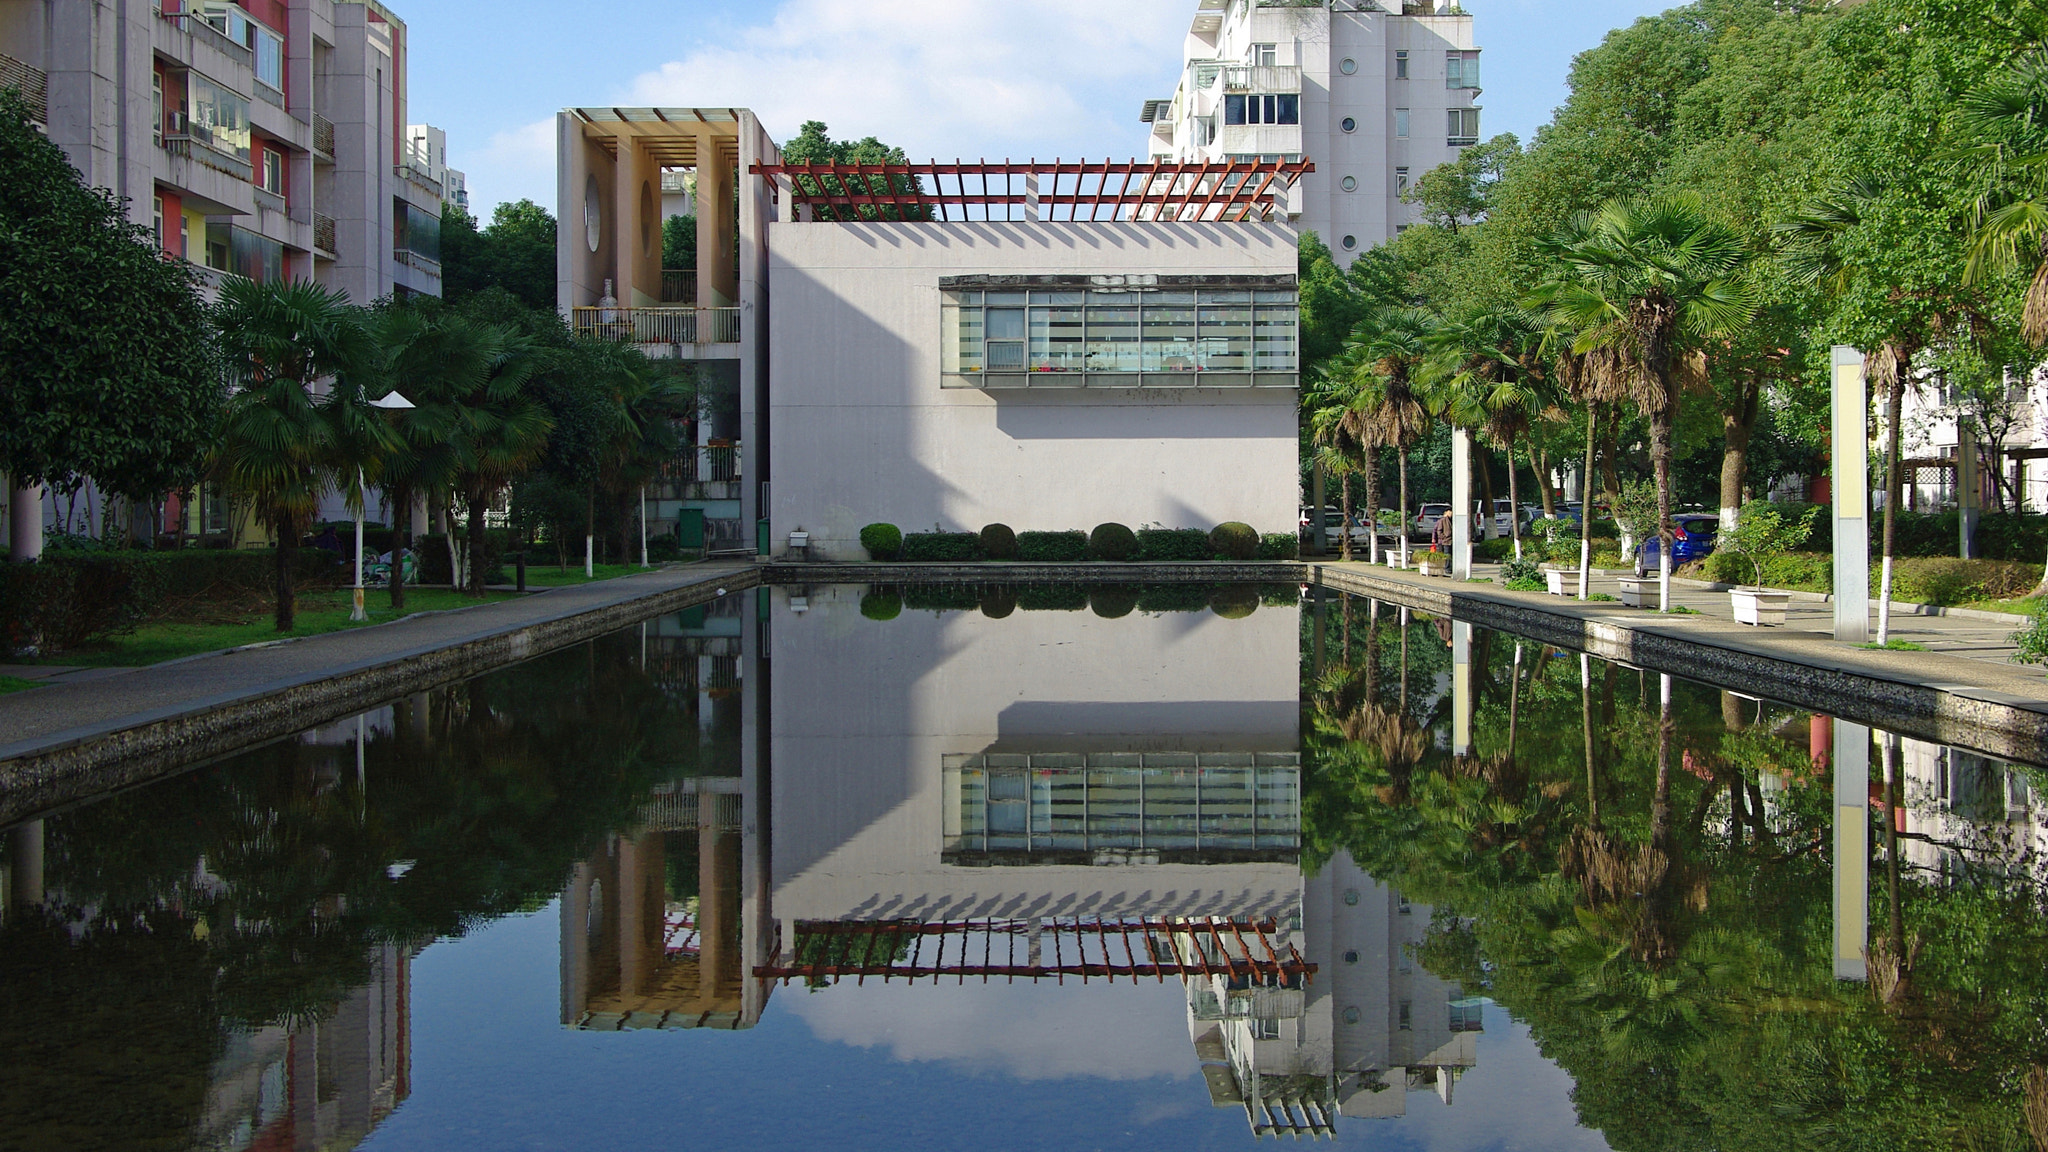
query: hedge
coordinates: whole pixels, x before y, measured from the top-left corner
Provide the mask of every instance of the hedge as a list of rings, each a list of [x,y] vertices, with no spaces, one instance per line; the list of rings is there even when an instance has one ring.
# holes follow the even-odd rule
[[[1025,531],[1017,534],[1019,560],[1034,562],[1075,562],[1088,560],[1089,555],[1087,534],[1078,530],[1066,531]]]
[[[1255,555],[1258,560],[1293,560],[1299,557],[1299,542],[1293,533],[1267,533],[1260,537]]]
[[[133,630],[142,623],[163,616],[178,605],[197,600],[272,596],[275,585],[276,552],[268,548],[257,550],[192,549],[170,550],[50,551],[32,565],[0,565],[0,644],[9,654],[35,645],[45,652],[60,651]],[[336,554],[318,549],[300,549],[294,556],[295,586],[301,589],[332,587],[348,575]]]
[[[1016,590],[1015,602],[1018,608],[1029,611],[1057,610],[1064,611],[1082,611],[1089,607],[1089,593],[1086,587],[1079,585],[1062,584],[1058,585],[1035,585],[1022,587]]]
[[[1137,553],[1138,545],[1136,537],[1130,528],[1119,523],[1108,522],[1095,526],[1089,537],[1089,551],[1092,556],[1101,560],[1122,562],[1134,559]]]
[[[1137,531],[1137,559],[1141,561],[1206,561],[1214,558],[1215,554],[1207,533],[1198,529],[1143,528]]]
[[[860,532],[860,540],[872,560],[882,561],[895,559],[902,547],[903,533],[893,524],[877,522],[864,526]]]
[[[994,560],[1015,560],[1018,555],[1018,542],[1016,533],[1008,526],[1000,523],[995,523],[983,527],[979,535],[980,548],[985,556]]]
[[[907,561],[975,561],[981,557],[980,543],[976,534],[961,532],[924,532],[904,535],[901,544],[901,558]]]
[[[901,589],[902,606],[908,609],[934,611],[970,611],[981,607],[982,597],[978,589],[961,585],[910,585]]]
[[[2022,561],[1978,559],[1966,560],[1950,557],[1902,557],[1894,560],[1893,600],[1952,607],[1980,600],[2012,599],[2030,593],[2041,578],[2042,564]],[[1818,592],[1832,592],[1832,558],[1826,554],[1805,552],[1780,555],[1767,561],[1764,572],[1764,586]],[[1687,565],[1687,571],[1720,582],[1746,584],[1755,577],[1747,561],[1735,554],[1716,552],[1697,566]],[[1869,573],[1871,595],[1876,596],[1882,576],[1881,563],[1871,562]]]

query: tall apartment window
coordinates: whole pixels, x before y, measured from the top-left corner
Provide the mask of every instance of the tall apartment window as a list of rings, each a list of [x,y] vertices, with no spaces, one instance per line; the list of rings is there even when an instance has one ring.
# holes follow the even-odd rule
[[[1409,75],[1409,54],[1407,50],[1396,50],[1395,55],[1395,79],[1407,79]]]
[[[1226,95],[1224,103],[1224,123],[1231,125],[1254,124],[1299,124],[1299,94],[1278,94],[1274,95]]]
[[[1397,195],[1405,195],[1409,187],[1410,179],[1410,168],[1405,166],[1395,168],[1396,187]]]
[[[163,77],[161,71],[152,71],[152,93],[154,118],[153,131],[154,142],[160,146],[163,141],[164,109]]]
[[[210,148],[247,164],[251,156],[248,99],[193,70],[186,75],[192,109],[188,129],[190,135]]]
[[[284,81],[284,41],[279,35],[259,25],[253,27],[254,42],[251,47],[254,56],[256,80],[282,93]]]
[[[1479,132],[1479,108],[1448,109],[1447,145],[1452,146],[1469,146],[1477,143]]]
[[[280,197],[284,196],[283,154],[274,148],[266,148],[263,153],[261,172],[261,186],[264,190]]]
[[[1412,1030],[1412,1002],[1404,1000],[1398,1003],[1398,1030],[1405,1031]]]
[[[1398,138],[1409,138],[1409,108],[1395,108],[1394,113],[1394,135]]]
[[[1249,59],[1250,64],[1254,66],[1277,66],[1277,45],[1270,43],[1252,44]]]
[[[179,221],[179,240],[177,254],[182,258],[190,259],[189,230],[189,219],[181,213]]]
[[[157,247],[161,250],[164,245],[164,203],[161,196],[154,196],[153,201],[153,233]]]
[[[1475,51],[1449,51],[1447,55],[1446,65],[1447,87],[1453,89],[1475,89],[1479,87],[1479,53]]]

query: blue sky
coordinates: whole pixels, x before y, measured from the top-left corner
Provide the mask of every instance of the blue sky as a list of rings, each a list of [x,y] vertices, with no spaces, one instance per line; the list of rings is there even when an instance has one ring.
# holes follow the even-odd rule
[[[1128,157],[1142,154],[1141,99],[1171,95],[1192,0],[899,0],[885,5],[829,0],[620,0],[572,6],[528,0],[395,0],[410,29],[410,117],[448,130],[450,161],[467,172],[473,204],[481,217],[498,201],[531,197],[553,207],[553,113],[580,103],[751,106],[779,140],[792,136],[804,119],[824,119],[836,137],[876,135],[917,157]],[[1615,27],[1671,6],[1668,0],[1464,0],[1485,53],[1485,130],[1528,136],[1561,100],[1571,58]]]

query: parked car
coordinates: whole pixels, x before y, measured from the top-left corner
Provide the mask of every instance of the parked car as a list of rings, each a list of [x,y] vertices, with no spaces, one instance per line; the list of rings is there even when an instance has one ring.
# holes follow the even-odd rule
[[[1449,513],[1451,506],[1447,503],[1423,503],[1410,524],[1410,537],[1419,537],[1426,540],[1432,537],[1438,518]]]
[[[1704,558],[1714,551],[1719,523],[1716,514],[1680,514],[1673,517],[1675,531],[1672,555],[1673,568],[1690,561]],[[1660,537],[1653,534],[1638,547],[1634,563],[1636,577],[1644,577],[1660,568]]]

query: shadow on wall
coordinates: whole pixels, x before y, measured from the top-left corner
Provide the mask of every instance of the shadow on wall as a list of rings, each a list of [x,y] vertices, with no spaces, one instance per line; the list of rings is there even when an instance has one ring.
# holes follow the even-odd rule
[[[1266,438],[1294,434],[1295,395],[1292,390],[1153,389],[1108,389],[1076,388],[1057,390],[1057,395],[1011,390],[990,390],[997,408],[996,427],[1008,437],[1019,440],[1119,440],[1137,442],[1172,440],[1205,441]]]

